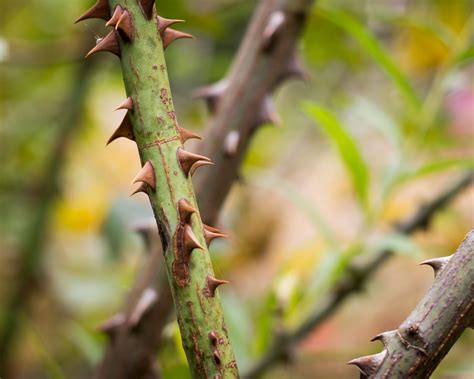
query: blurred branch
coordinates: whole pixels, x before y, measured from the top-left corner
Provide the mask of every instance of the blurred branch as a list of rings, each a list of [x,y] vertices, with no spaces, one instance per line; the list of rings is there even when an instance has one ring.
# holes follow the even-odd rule
[[[211,170],[204,170],[196,175],[197,181],[195,186],[202,219],[206,224],[214,224],[225,198],[238,175],[238,168],[253,135],[258,126],[272,121],[271,93],[282,81],[293,75],[302,75],[294,56],[298,39],[314,0],[265,0],[260,2],[251,21],[233,64],[227,77],[215,85],[197,91],[197,95],[206,98],[213,115],[213,119],[208,128],[206,145],[201,147],[200,152],[211,158],[216,166]],[[99,377],[128,378],[157,378],[158,374],[154,367],[156,352],[159,346],[163,327],[172,311],[172,304],[169,286],[163,281],[157,279],[158,285],[150,281],[140,283],[128,298],[124,319],[110,330],[113,336],[110,341],[98,372]],[[158,286],[157,301],[151,304],[144,315],[134,327],[130,327],[130,318],[146,288]],[[158,271],[157,255],[161,255],[161,251],[155,248],[149,258],[148,269],[154,272]],[[155,227],[146,233],[157,235]],[[223,147],[222,141],[226,141]]]
[[[8,373],[12,351],[20,332],[20,314],[27,304],[37,286],[41,268],[41,260],[47,237],[49,219],[54,201],[58,195],[61,171],[65,162],[65,157],[74,133],[81,124],[83,110],[92,70],[95,64],[90,61],[79,65],[73,79],[70,94],[62,109],[64,116],[60,122],[58,133],[48,161],[45,166],[43,177],[37,188],[41,188],[41,193],[38,198],[37,208],[32,211],[32,218],[21,240],[21,245],[18,250],[19,266],[16,276],[17,280],[11,292],[9,301],[5,307],[6,311],[0,325],[0,377],[9,377]]]
[[[346,271],[329,292],[314,308],[314,312],[294,330],[282,334],[271,346],[267,351],[249,370],[243,377],[247,379],[258,378],[276,362],[286,360],[290,354],[293,347],[329,317],[336,312],[347,297],[359,291],[381,265],[394,254],[392,250],[382,250],[358,265],[355,261],[350,264]],[[457,182],[427,204],[422,205],[412,217],[395,227],[398,232],[408,235],[420,229],[426,229],[437,212],[449,204],[457,195],[474,181],[474,173],[469,171]]]
[[[474,229],[467,234],[465,239],[453,256],[431,259],[423,263],[432,266],[435,272],[435,280],[432,286],[408,317],[397,330],[387,331],[376,336],[373,340],[380,340],[384,346],[384,350],[380,353],[355,359],[348,363],[358,366],[362,378],[394,377],[429,378],[433,372],[466,328],[474,324]]]

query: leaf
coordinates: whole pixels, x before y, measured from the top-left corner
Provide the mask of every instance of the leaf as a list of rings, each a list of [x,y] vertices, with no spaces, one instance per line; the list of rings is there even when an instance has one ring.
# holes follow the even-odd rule
[[[374,36],[371,31],[350,15],[342,11],[331,9],[328,7],[315,7],[318,14],[342,28],[352,37],[356,40],[368,55],[382,68],[397,87],[407,103],[415,110],[419,109],[421,103],[407,76],[402,73],[392,59],[379,42]]]
[[[453,158],[455,159],[441,160],[443,161],[431,162],[417,168],[412,171],[401,173],[397,180],[395,184],[400,184],[409,180],[414,180],[429,175],[445,171],[445,170],[459,168],[463,168],[474,169],[474,158]]]
[[[305,112],[316,122],[317,122],[337,147],[340,156],[350,174],[358,199],[365,211],[368,207],[368,196],[369,172],[366,164],[355,142],[338,120],[331,112],[321,106],[307,102],[304,105]]]
[[[372,242],[370,247],[374,250],[374,252],[382,250],[389,250],[395,253],[403,254],[411,256],[420,259],[423,257],[423,252],[419,246],[409,237],[400,233],[393,232],[379,238]]]

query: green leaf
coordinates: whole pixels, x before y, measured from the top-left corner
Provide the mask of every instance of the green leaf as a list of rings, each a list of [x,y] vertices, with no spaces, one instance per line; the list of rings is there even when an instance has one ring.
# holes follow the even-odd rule
[[[370,248],[374,250],[374,252],[382,250],[389,250],[395,253],[408,255],[420,259],[423,257],[423,252],[419,246],[409,237],[400,233],[390,233],[372,242]]]
[[[407,103],[414,109],[419,109],[421,103],[407,76],[402,73],[392,59],[369,29],[367,28],[350,15],[342,11],[332,9],[328,7],[315,7],[318,14],[333,23],[345,30],[350,36],[354,38],[369,56],[382,68],[397,87]]]
[[[400,184],[409,180],[413,180],[429,175],[441,172],[450,169],[462,168],[473,169],[474,167],[474,158],[454,158],[435,162],[431,162],[425,165],[421,166],[414,170],[409,172],[405,172],[400,175],[397,180],[395,184]]]
[[[336,117],[329,111],[323,107],[312,103],[306,102],[304,108],[306,112],[325,132],[337,147],[339,154],[347,169],[352,179],[353,185],[359,200],[365,211],[368,207],[368,196],[369,172],[366,164],[355,142]]]

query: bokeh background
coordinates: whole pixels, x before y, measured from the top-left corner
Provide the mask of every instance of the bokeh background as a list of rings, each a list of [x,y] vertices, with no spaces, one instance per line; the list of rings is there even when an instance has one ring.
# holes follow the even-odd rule
[[[280,124],[263,126],[255,137],[241,170],[241,180],[234,186],[222,210],[219,224],[232,238],[214,243],[211,249],[216,270],[233,283],[220,291],[232,340],[241,370],[249,367],[268,347],[277,330],[297,325],[314,308],[351,260],[389,246],[397,253],[375,276],[364,290],[347,299],[340,311],[312,332],[295,350],[294,359],[269,371],[267,378],[357,378],[357,370],[345,363],[355,357],[380,351],[380,345],[368,341],[379,332],[396,328],[433,282],[431,269],[417,265],[422,259],[452,254],[474,222],[474,191],[471,186],[435,217],[430,227],[409,237],[394,232],[392,225],[407,218],[473,166],[474,130],[473,2],[465,0],[321,0],[314,8],[297,50],[308,78],[286,82],[274,93]],[[14,333],[9,371],[13,378],[89,378],[101,357],[107,338],[96,328],[118,310],[146,258],[146,247],[132,226],[152,216],[145,196],[129,197],[130,183],[140,166],[134,143],[121,139],[105,148],[105,143],[124,115],[112,109],[125,98],[120,69],[115,56],[97,55],[86,61],[82,57],[106,31],[101,21],[90,20],[74,26],[74,19],[90,6],[91,1],[21,0],[0,3],[0,317],[6,321],[14,308],[19,310],[7,331]],[[249,0],[160,0],[161,15],[188,20],[181,28],[198,38],[175,43],[166,52],[178,118],[190,130],[203,132],[210,117],[204,103],[192,97],[192,89],[222,79],[232,61],[256,3]],[[433,376],[437,378],[473,378],[473,332],[466,332]],[[165,328],[166,341],[157,358],[165,378],[189,378],[175,321]]]

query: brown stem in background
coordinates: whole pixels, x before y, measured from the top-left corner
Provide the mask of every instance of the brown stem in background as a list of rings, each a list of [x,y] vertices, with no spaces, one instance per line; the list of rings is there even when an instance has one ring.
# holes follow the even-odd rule
[[[468,234],[454,255],[447,257],[433,259],[423,262],[433,267],[435,274],[435,281],[424,297],[398,329],[382,333],[371,340],[380,340],[384,346],[384,350],[380,353],[355,359],[349,362],[359,368],[361,375],[361,379],[370,378],[429,378],[439,364],[467,327],[472,326],[474,322],[474,228]]]
[[[323,322],[337,311],[346,298],[362,289],[364,285],[384,262],[394,254],[392,250],[382,250],[361,264],[352,263],[324,298],[315,305],[313,313],[295,329],[282,334],[271,346],[267,351],[243,376],[246,379],[258,378],[277,362],[286,360],[295,345],[301,341]],[[409,235],[418,230],[427,228],[436,213],[446,206],[463,190],[474,181],[474,175],[471,171],[444,192],[425,205],[421,206],[417,212],[408,220],[395,227],[398,232]]]
[[[227,194],[238,175],[238,168],[257,126],[273,121],[274,117],[271,102],[271,93],[282,81],[291,76],[303,74],[295,58],[295,51],[300,33],[314,2],[313,0],[262,0],[256,10],[228,76],[217,84],[197,91],[197,95],[206,98],[213,114],[213,119],[208,128],[206,145],[201,147],[201,152],[215,161],[215,167],[211,170],[203,170],[197,178],[195,186],[202,219],[207,224],[214,224]],[[135,285],[135,289],[129,297],[125,309],[125,316],[119,315],[112,319],[108,329],[113,336],[110,340],[98,372],[100,378],[159,378],[155,362],[163,328],[172,310],[172,302],[169,287],[165,282],[151,279]],[[149,308],[142,312],[143,316],[132,328],[130,324],[130,318],[138,306],[145,290],[155,287],[160,289],[155,291],[156,301],[149,303]],[[149,272],[156,272],[161,249],[154,249],[147,264]],[[156,229],[152,229],[148,234],[157,239]]]
[[[65,156],[74,134],[81,124],[85,99],[89,86],[92,70],[96,63],[91,62],[79,63],[68,100],[64,103],[63,110],[64,117],[61,121],[57,136],[48,161],[45,166],[43,178],[37,187],[42,189],[37,203],[37,207],[32,214],[32,219],[23,237],[18,251],[19,261],[19,267],[16,276],[17,280],[10,294],[5,314],[1,321],[0,328],[0,377],[4,378],[11,377],[10,367],[13,363],[12,354],[21,329],[21,313],[27,306],[29,301],[37,286],[41,269],[41,262],[48,233],[48,227],[52,206],[59,193],[60,174],[65,162]]]

